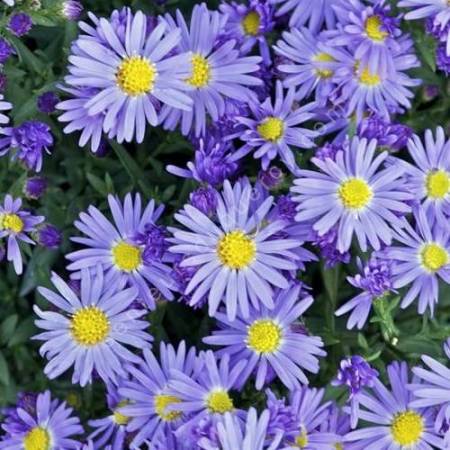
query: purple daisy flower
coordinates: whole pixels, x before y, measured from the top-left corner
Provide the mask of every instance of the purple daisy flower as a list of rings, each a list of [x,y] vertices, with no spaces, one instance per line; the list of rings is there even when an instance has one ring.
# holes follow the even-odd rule
[[[398,216],[412,210],[404,201],[412,199],[412,195],[406,191],[402,177],[404,171],[401,164],[394,161],[388,167],[379,169],[389,154],[385,151],[376,155],[377,140],[368,141],[354,137],[343,151],[338,151],[335,162],[329,158],[324,161],[312,157],[312,161],[322,172],[300,170],[300,178],[295,180],[292,189],[293,199],[298,203],[296,221],[313,221],[313,228],[321,237],[337,224],[338,228],[337,248],[341,253],[349,250],[353,235],[356,234],[360,247],[364,252],[368,248],[367,243],[376,250],[380,249],[382,243],[390,245],[393,235],[393,227],[403,227],[403,222]]]
[[[172,130],[181,122],[181,131],[185,136],[193,129],[196,136],[204,135],[205,131],[207,112],[211,117],[212,121],[216,121],[225,114],[225,101],[230,99],[242,102],[248,102],[254,94],[246,86],[257,86],[262,84],[261,80],[249,74],[258,71],[261,58],[257,56],[241,57],[238,49],[236,40],[230,39],[223,42],[218,42],[226,24],[227,17],[216,11],[212,12],[208,10],[205,4],[196,5],[193,9],[189,28],[179,10],[176,15],[176,21],[168,14],[164,16],[171,30],[178,28],[182,29],[181,40],[177,48],[182,52],[189,52],[191,72],[185,79],[185,85],[191,89],[189,92],[194,104],[192,111],[183,111],[167,107],[163,108],[161,116],[165,128]]]
[[[3,205],[0,205],[0,239],[7,238],[7,260],[13,262],[14,268],[18,275],[22,274],[23,266],[23,262],[21,252],[17,241],[21,241],[33,245],[36,243],[28,236],[36,231],[36,226],[46,219],[42,216],[34,216],[29,212],[21,209],[23,201],[19,198],[15,199],[8,193],[5,197]]]
[[[72,436],[82,434],[84,431],[77,416],[72,415],[73,410],[67,407],[65,402],[60,402],[56,399],[52,400],[50,392],[46,391],[37,395],[33,411],[27,410],[18,405],[17,410],[17,422],[2,425],[7,434],[0,443],[0,449],[10,450],[35,449],[57,450],[62,449],[79,449],[80,443],[74,440]]]
[[[442,127],[437,127],[434,139],[431,129],[425,132],[425,138],[423,144],[419,136],[415,135],[408,141],[408,150],[413,160],[414,164],[407,164],[406,169],[407,180],[409,188],[414,194],[414,198],[421,203],[427,217],[431,223],[437,222],[442,225],[448,220],[447,218],[450,213],[450,140],[446,140],[445,133]]]
[[[139,446],[147,439],[152,440],[161,434],[165,435],[169,434],[183,422],[183,411],[177,407],[181,404],[181,397],[173,394],[169,388],[170,383],[175,379],[173,372],[175,371],[190,379],[197,366],[197,360],[195,348],[191,348],[187,352],[185,343],[183,340],[176,350],[172,345],[160,344],[160,362],[149,349],[144,349],[143,358],[137,367],[129,366],[128,370],[132,380],[123,382],[118,392],[122,397],[127,400],[127,404],[120,408],[119,412],[128,418],[127,431],[136,433],[132,442],[132,446]],[[170,405],[176,406],[174,410],[169,409]]]
[[[244,416],[244,412],[235,408],[230,392],[238,383],[247,361],[242,359],[234,366],[230,364],[230,354],[217,361],[212,351],[200,352],[194,372],[191,377],[179,370],[174,370],[170,372],[171,379],[168,386],[168,393],[174,396],[181,402],[169,405],[168,410],[172,414],[175,410],[187,416],[187,421],[177,429],[176,435],[181,436],[205,418],[210,418],[214,424],[222,418],[225,413],[231,413],[240,417]]]
[[[80,295],[76,294],[57,274],[53,273],[51,280],[58,293],[43,287],[37,288],[40,294],[61,312],[43,311],[35,304],[34,311],[40,318],[35,321],[36,327],[46,330],[33,338],[45,342],[40,349],[40,355],[50,360],[43,371],[51,379],[58,377],[73,365],[74,369],[71,383],[79,383],[82,387],[91,382],[94,370],[105,382],[117,382],[117,377],[122,377],[126,375],[123,365],[128,362],[138,363],[140,359],[124,346],[129,345],[138,349],[147,346],[153,339],[145,330],[149,325],[148,321],[140,320],[146,313],[145,309],[140,310],[129,308],[139,293],[135,287],[124,289],[124,283],[107,283],[100,265],[91,273],[86,269],[82,270]]]
[[[285,75],[283,83],[286,88],[298,88],[296,99],[302,99],[308,97],[315,91],[315,97],[318,102],[326,101],[333,89],[335,85],[333,78],[335,71],[340,64],[344,50],[334,48],[328,44],[328,38],[326,33],[316,35],[306,28],[297,29],[293,28],[289,31],[282,32],[282,40],[279,40],[274,47],[275,52],[283,57],[281,64],[277,65],[277,69]]]
[[[355,443],[359,448],[383,450],[389,450],[396,449],[403,450],[415,448],[420,449],[444,448],[443,441],[433,429],[434,421],[434,411],[430,409],[421,410],[411,407],[412,393],[407,390],[409,379],[407,364],[395,362],[386,367],[391,389],[390,391],[376,378],[371,391],[367,390],[359,395],[359,400],[361,407],[358,414],[359,418],[369,423],[369,426],[348,433],[345,438],[345,442]]]
[[[339,4],[339,0],[320,0],[313,2],[309,0],[270,0],[274,5],[282,4],[276,12],[276,16],[282,16],[289,13],[289,25],[292,27],[300,27],[308,23],[309,27],[312,32],[317,32],[322,26],[325,23],[328,29],[334,28],[335,18],[334,6]]]
[[[95,420],[89,420],[88,425],[95,430],[90,434],[88,439],[92,441],[92,450],[97,449],[105,449],[105,445],[111,444],[113,450],[124,450],[126,443],[127,433],[126,428],[129,422],[130,418],[122,414],[119,409],[127,404],[127,400],[125,400],[118,394],[118,387],[111,383],[107,383],[107,398],[108,408],[113,413],[104,418]]]
[[[254,157],[261,160],[263,170],[267,170],[272,160],[279,156],[291,172],[295,173],[298,169],[292,147],[306,149],[314,147],[313,139],[318,136],[318,132],[301,127],[300,125],[314,117],[315,103],[309,103],[297,108],[294,107],[294,89],[289,90],[284,96],[282,84],[279,80],[276,84],[276,91],[274,103],[269,96],[263,103],[249,103],[251,116],[236,117],[238,132],[229,138],[236,137],[245,142],[244,146],[236,151],[240,158],[254,151]]]
[[[96,118],[101,111],[103,118],[103,131],[107,133],[112,132],[119,142],[143,141],[147,122],[153,126],[157,125],[159,121],[154,105],[156,100],[173,108],[191,110],[192,100],[183,91],[185,87],[182,79],[188,75],[189,60],[187,53],[168,57],[180,41],[180,29],[168,31],[165,23],[160,23],[151,32],[147,34],[147,20],[145,15],[140,11],[133,15],[130,9],[126,9],[123,33],[120,27],[114,29],[115,23],[104,18],[98,19],[93,15],[94,27],[84,24],[83,29],[86,33],[81,35],[72,46],[72,54],[69,58],[70,64],[69,69],[70,75],[65,77],[65,84],[75,88],[89,88],[99,90],[83,106],[87,116]]]
[[[233,187],[226,179],[223,192],[218,196],[217,217],[214,221],[197,209],[187,204],[181,212],[175,215],[175,219],[186,227],[188,231],[175,228],[169,228],[174,237],[168,240],[173,244],[169,251],[186,256],[181,266],[193,266],[197,269],[184,292],[192,295],[190,306],[196,305],[204,295],[208,295],[209,313],[212,317],[216,312],[221,302],[225,303],[228,316],[231,321],[235,318],[239,307],[240,314],[246,319],[250,315],[249,302],[257,309],[263,304],[269,309],[274,309],[273,293],[272,286],[286,289],[289,285],[287,278],[282,274],[282,270],[295,270],[297,266],[294,261],[297,257],[291,250],[298,246],[298,241],[291,239],[278,239],[275,235],[285,227],[284,221],[274,221],[269,224],[263,224],[273,204],[273,196],[263,200],[251,211],[250,206],[252,194],[252,187],[248,181],[237,183]]]
[[[71,240],[88,247],[71,253],[65,256],[71,262],[68,266],[68,270],[77,271],[84,268],[94,268],[99,262],[105,272],[105,281],[107,285],[121,282],[125,282],[138,288],[140,297],[150,309],[155,309],[157,299],[161,293],[167,300],[173,300],[173,295],[171,291],[177,288],[170,275],[172,269],[166,264],[167,256],[166,252],[159,260],[152,257],[151,262],[144,260],[143,251],[151,251],[147,242],[139,239],[146,233],[146,227],[156,224],[164,209],[162,205],[156,208],[155,202],[151,199],[143,212],[140,194],[136,194],[133,201],[132,194],[127,194],[123,203],[116,197],[109,195],[108,202],[113,218],[113,224],[94,206],[90,206],[87,213],[80,213],[80,220],[76,221],[75,225],[86,237],[72,237]],[[79,273],[74,273],[72,277],[79,277]],[[155,288],[160,292],[155,292]]]
[[[326,352],[322,349],[323,343],[320,337],[310,336],[295,330],[294,324],[313,303],[313,298],[309,296],[299,301],[301,285],[295,284],[286,290],[279,291],[275,295],[275,307],[272,311],[261,305],[259,311],[251,310],[250,316],[245,319],[237,318],[231,322],[224,313],[217,313],[215,317],[220,324],[221,330],[213,332],[213,335],[202,339],[206,344],[225,346],[216,353],[219,358],[227,354],[231,355],[231,361],[235,363],[242,359],[247,359],[247,364],[239,379],[238,388],[242,388],[250,376],[255,372],[256,376],[255,388],[260,390],[264,387],[270,366],[277,376],[288,389],[292,390],[309,383],[304,371],[319,373],[319,363],[318,356],[325,356]]]
[[[358,329],[362,329],[366,322],[374,301],[387,297],[392,292],[396,292],[393,288],[393,278],[391,268],[391,261],[386,261],[372,256],[370,260],[363,266],[362,261],[358,258],[357,262],[360,273],[353,277],[347,277],[347,281],[353,286],[363,291],[341,306],[335,313],[338,317],[351,311],[347,324],[347,328],[351,329],[356,326]]]
[[[395,240],[401,245],[392,245],[381,252],[382,257],[393,261],[392,269],[393,279],[393,287],[399,289],[411,285],[407,292],[403,297],[401,307],[406,309],[418,296],[419,300],[418,312],[423,315],[428,307],[432,316],[434,313],[434,309],[439,297],[439,279],[443,279],[446,283],[450,283],[450,230],[438,223],[433,228],[427,219],[423,209],[419,208],[415,212],[416,230],[405,219],[402,227],[397,229],[395,233]]]
[[[322,403],[324,393],[324,389],[319,389],[303,387],[290,393],[290,404],[295,414],[296,426],[295,431],[287,432],[283,438],[284,450],[306,449],[323,450],[330,450],[340,438],[334,433],[321,431],[320,428],[328,418],[330,413],[329,409],[331,402]]]
[[[235,450],[239,449],[246,450],[274,450],[278,449],[282,438],[282,433],[279,433],[275,438],[271,437],[269,441],[267,434],[267,430],[269,425],[270,415],[269,411],[266,409],[258,416],[255,408],[250,408],[247,415],[245,426],[243,426],[238,418],[229,413],[225,413],[224,417],[217,425],[218,443],[205,438],[200,439],[198,444],[201,449],[208,450],[216,450],[219,448],[222,450]]]

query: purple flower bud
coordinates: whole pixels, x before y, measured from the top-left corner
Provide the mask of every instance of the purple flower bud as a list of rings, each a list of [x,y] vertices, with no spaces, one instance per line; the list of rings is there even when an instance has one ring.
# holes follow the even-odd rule
[[[152,264],[152,262],[161,260],[168,247],[167,236],[167,231],[165,227],[152,224],[146,224],[144,233],[137,235],[134,240],[140,245],[145,245],[143,252],[142,257],[146,264]]]
[[[450,73],[450,58],[447,54],[446,45],[439,45],[436,51],[436,60],[437,66],[440,70],[444,72],[447,77]]]
[[[33,177],[26,180],[23,191],[27,198],[37,200],[43,195],[47,188],[48,184],[46,179],[42,177]]]
[[[271,189],[278,188],[282,183],[284,179],[284,174],[281,169],[275,166],[271,166],[266,170],[261,170],[258,175],[259,180],[264,187],[269,190]]]
[[[192,206],[193,206],[205,214],[211,216],[215,213],[217,206],[217,191],[213,188],[209,186],[201,187],[194,191],[190,195],[190,202]]]
[[[103,139],[101,139],[100,142],[98,149],[93,153],[94,156],[100,158],[107,156],[110,151],[110,147],[108,143]]]
[[[425,101],[431,101],[435,99],[438,96],[440,91],[439,86],[435,85],[428,85],[424,87],[423,97],[424,96]]]
[[[62,235],[60,231],[54,226],[50,224],[44,224],[37,232],[37,242],[42,246],[50,249],[54,249],[58,248],[61,244],[62,240]]]
[[[24,13],[15,13],[10,19],[8,25],[9,30],[15,35],[19,37],[26,35],[29,32],[33,25],[31,17]]]
[[[75,0],[67,0],[62,2],[62,15],[69,20],[73,20],[74,21],[79,19],[84,8],[80,2]]]
[[[46,92],[38,97],[37,102],[37,106],[39,111],[46,114],[50,114],[54,112],[56,104],[61,100],[59,98],[54,92],[50,91]]]
[[[5,39],[0,37],[0,64],[4,64],[11,55],[13,53],[13,49]]]

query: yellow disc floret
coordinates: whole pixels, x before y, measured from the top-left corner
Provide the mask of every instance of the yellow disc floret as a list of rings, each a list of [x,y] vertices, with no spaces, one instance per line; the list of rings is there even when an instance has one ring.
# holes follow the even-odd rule
[[[73,316],[71,323],[71,331],[74,338],[77,343],[84,346],[95,346],[105,341],[109,334],[110,330],[110,323],[105,313],[100,308],[93,306],[85,307],[77,311]]]
[[[274,352],[279,348],[282,336],[281,327],[271,319],[257,320],[248,328],[247,339],[247,345],[254,351],[258,353],[270,353]]]
[[[182,416],[182,412],[178,411],[167,411],[167,407],[172,404],[181,403],[181,400],[177,397],[170,395],[159,394],[154,397],[154,407],[157,414],[162,420],[166,422],[170,422],[180,418]]]
[[[211,69],[209,64],[207,60],[202,55],[198,54],[193,54],[191,61],[192,67],[192,73],[191,77],[186,80],[188,84],[197,88],[202,88],[208,85],[210,81],[211,77]]]
[[[383,42],[389,34],[381,29],[383,24],[379,16],[370,16],[366,21],[365,28],[367,36],[374,41],[379,42]]]
[[[141,265],[142,261],[141,255],[141,251],[140,247],[132,245],[124,241],[121,241],[112,248],[113,261],[117,268],[121,270],[126,272],[130,272],[137,269]]]
[[[206,402],[208,408],[211,413],[216,413],[223,414],[232,411],[234,408],[233,402],[231,398],[227,392],[223,390],[217,390],[211,392],[208,396]]]
[[[372,190],[366,181],[362,179],[358,178],[351,178],[341,183],[341,184],[338,190],[338,195],[344,207],[348,209],[357,210],[364,208],[368,205],[373,196]]]
[[[256,36],[258,33],[260,25],[260,18],[259,14],[255,11],[251,11],[243,18],[242,22],[242,26],[244,31],[246,35]]]
[[[415,444],[420,440],[424,427],[424,422],[422,416],[413,411],[408,410],[395,415],[391,425],[391,430],[392,436],[396,444],[404,446]]]
[[[332,56],[326,53],[318,53],[313,57],[313,61],[319,63],[323,63],[334,62],[335,60]],[[333,75],[333,71],[331,69],[321,68],[320,69],[321,64],[318,64],[319,67],[315,69],[317,75],[322,78],[329,78]]]
[[[306,431],[303,431],[296,437],[295,442],[296,446],[300,448],[301,449],[305,448],[308,444],[309,441],[308,438]]]
[[[232,269],[242,269],[250,265],[254,259],[256,254],[256,245],[252,239],[251,239],[240,230],[236,230],[224,235],[220,240],[217,247],[217,253],[220,260],[224,265]]]
[[[360,74],[359,78],[361,83],[367,86],[371,87],[379,85],[381,81],[381,79],[379,75],[370,73],[369,69],[365,68]]]
[[[121,426],[127,425],[130,419],[130,418],[119,412],[119,409],[129,404],[128,400],[123,400],[118,403],[118,404],[113,414],[114,422],[119,425],[123,425]]]
[[[436,243],[429,243],[424,245],[420,253],[422,264],[429,272],[435,272],[439,270],[444,266],[448,264],[449,260],[449,256],[447,250],[440,245]]]
[[[267,117],[257,126],[257,130],[260,136],[267,141],[274,142],[278,141],[282,137],[284,133],[284,124],[282,120],[278,118],[274,117]]]
[[[35,427],[25,435],[23,442],[23,446],[25,450],[50,450],[50,438],[49,434],[45,428],[39,427]]]
[[[0,215],[0,229],[5,229],[13,232],[14,233],[19,233],[23,231],[24,227],[24,223],[20,217],[18,215],[14,214],[2,214],[4,215]]]
[[[143,95],[153,90],[154,84],[157,74],[156,67],[146,58],[139,56],[133,56],[123,60],[118,69],[116,76],[116,80],[119,88],[126,94],[133,97]]]
[[[449,175],[446,171],[442,170],[435,170],[437,171],[432,171],[427,175],[425,183],[428,198],[429,197],[435,199],[441,199],[445,197],[449,193],[450,187],[450,179]]]

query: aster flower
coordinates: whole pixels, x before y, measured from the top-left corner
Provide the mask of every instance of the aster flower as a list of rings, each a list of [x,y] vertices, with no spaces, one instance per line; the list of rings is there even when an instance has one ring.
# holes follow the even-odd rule
[[[403,227],[396,230],[395,239],[400,245],[394,245],[383,250],[382,257],[393,261],[392,269],[393,279],[393,287],[399,289],[411,285],[402,300],[401,307],[406,309],[418,296],[419,300],[418,312],[423,315],[428,307],[432,316],[434,313],[434,309],[439,297],[439,289],[438,280],[441,279],[450,284],[450,230],[437,223],[433,228],[427,219],[424,210],[420,208],[415,211],[414,218],[417,225],[415,230],[405,219]]]
[[[334,226],[329,231],[322,235],[320,235],[315,231],[312,240],[312,244],[320,249],[321,256],[325,263],[325,268],[331,268],[335,266],[340,263],[348,264],[351,259],[351,255],[349,251],[342,252],[337,249],[338,233],[338,227]]]
[[[245,142],[244,146],[237,150],[239,156],[243,156],[253,151],[255,158],[261,159],[262,167],[265,171],[275,157],[279,156],[291,172],[295,173],[298,169],[292,147],[307,149],[314,146],[312,139],[318,136],[317,132],[299,126],[314,117],[313,111],[315,107],[315,103],[309,103],[298,108],[294,108],[294,90],[290,90],[284,95],[281,82],[277,81],[275,99],[273,103],[270,97],[260,104],[250,102],[251,116],[237,117],[236,120],[239,131],[231,137],[236,137]]]
[[[62,234],[60,230],[51,224],[47,223],[39,227],[36,233],[36,240],[38,244],[46,248],[50,249],[54,249],[58,248],[61,244],[62,240]]]
[[[322,172],[303,170],[299,171],[301,178],[295,180],[292,189],[294,200],[298,202],[297,221],[313,221],[313,228],[321,236],[328,232],[333,226],[338,225],[337,249],[341,252],[349,250],[354,233],[363,252],[367,250],[367,243],[376,250],[381,249],[381,243],[390,245],[393,235],[393,227],[402,227],[403,221],[397,216],[410,211],[410,207],[404,202],[412,198],[411,194],[405,191],[401,177],[404,171],[401,165],[394,162],[388,167],[379,169],[388,156],[387,151],[376,155],[377,140],[368,141],[354,137],[343,151],[338,151],[335,162],[329,158],[324,161],[312,157],[312,161]]]
[[[415,135],[408,141],[408,151],[415,164],[407,164],[407,177],[409,189],[414,193],[414,198],[420,202],[430,222],[433,223],[436,221],[440,224],[444,224],[450,211],[450,140],[446,140],[445,134],[442,127],[437,127],[434,138],[431,130],[425,131],[425,138],[423,144],[419,136]]]
[[[146,310],[130,309],[130,306],[137,297],[138,292],[135,287],[124,289],[122,283],[107,283],[100,266],[91,273],[86,269],[82,270],[80,295],[74,292],[57,274],[53,273],[51,279],[58,293],[43,287],[38,288],[40,294],[60,310],[58,312],[42,311],[36,304],[33,309],[40,319],[35,321],[37,327],[46,330],[33,338],[45,342],[40,349],[40,355],[50,360],[43,371],[51,380],[57,377],[74,365],[72,382],[84,386],[92,381],[92,376],[94,371],[106,382],[117,382],[117,377],[125,376],[123,364],[129,362],[139,362],[139,358],[127,349],[126,345],[141,349],[154,339],[144,331],[149,324],[140,318],[146,314]]]
[[[288,13],[290,14],[289,21],[289,25],[292,27],[300,27],[308,23],[310,30],[314,32],[317,32],[325,22],[327,28],[334,28],[335,20],[334,6],[338,4],[340,0],[319,0],[315,2],[311,2],[310,0],[270,0],[275,5],[282,4],[276,12],[276,16],[282,16]]]
[[[355,443],[360,448],[383,450],[418,448],[430,449],[435,448],[444,448],[443,441],[433,429],[434,410],[428,409],[417,409],[410,406],[412,395],[406,388],[409,381],[408,368],[406,363],[395,362],[386,367],[391,389],[389,390],[376,378],[371,392],[367,390],[359,396],[361,408],[358,414],[359,418],[369,423],[369,426],[348,433],[345,438],[346,442]]]
[[[262,84],[260,80],[250,74],[256,72],[259,68],[258,64],[262,59],[257,56],[241,57],[238,49],[236,40],[230,39],[224,42],[218,42],[226,23],[227,17],[216,11],[212,12],[208,10],[205,4],[196,5],[193,9],[189,28],[179,10],[176,15],[176,21],[169,15],[164,16],[170,29],[182,28],[183,32],[178,48],[182,52],[190,52],[191,58],[191,73],[185,79],[185,84],[191,89],[190,94],[194,104],[192,111],[182,111],[164,107],[161,116],[165,128],[173,130],[180,121],[181,131],[185,136],[193,129],[196,136],[204,135],[205,131],[207,112],[211,117],[212,121],[216,121],[225,114],[225,100],[231,99],[242,102],[246,102],[252,98],[252,93],[246,86],[257,86]]]
[[[69,20],[71,20],[75,21],[79,19],[84,9],[80,1],[74,0],[63,0],[61,4],[61,15]]]
[[[228,39],[236,39],[240,47],[241,54],[248,54],[256,44],[259,44],[259,52],[263,58],[263,60],[266,64],[270,64],[271,60],[270,51],[265,35],[271,32],[275,24],[273,19],[274,9],[268,0],[249,0],[248,4],[242,4],[234,2],[229,3],[220,3],[219,9],[228,19],[224,28],[224,33]]]
[[[294,325],[298,319],[313,303],[313,298],[309,296],[299,301],[301,287],[298,283],[289,288],[275,293],[275,309],[269,310],[262,305],[259,311],[252,309],[250,316],[246,319],[237,318],[230,322],[224,313],[218,313],[214,316],[222,328],[218,331],[214,331],[213,335],[202,339],[206,344],[225,346],[217,354],[220,358],[229,353],[232,362],[236,363],[242,359],[247,359],[247,364],[239,379],[238,387],[242,387],[250,376],[255,372],[256,376],[255,386],[259,391],[265,385],[269,367],[273,369],[277,376],[288,389],[292,390],[308,383],[304,370],[314,373],[319,372],[319,365],[318,356],[325,356],[326,352],[322,349],[323,343],[319,337],[310,336],[295,330]]]
[[[266,391],[266,407],[270,414],[270,418],[267,432],[269,436],[275,436],[281,431],[284,433],[290,431],[296,431],[296,416],[291,405],[286,404],[286,398],[277,398],[275,394],[268,388]]]
[[[148,226],[155,225],[164,210],[163,205],[156,208],[154,200],[149,201],[143,212],[140,194],[136,194],[133,200],[132,194],[127,194],[123,203],[116,197],[109,195],[108,202],[113,218],[113,224],[94,206],[90,206],[87,213],[80,213],[80,220],[76,221],[75,226],[86,236],[82,237],[73,237],[72,240],[87,247],[83,249],[70,253],[65,257],[71,262],[68,266],[68,270],[77,271],[84,268],[94,268],[99,262],[105,272],[105,281],[106,285],[125,282],[138,288],[140,297],[151,310],[155,308],[157,294],[154,287],[167,299],[174,299],[171,290],[177,289],[170,276],[171,269],[166,263],[166,253],[160,258],[145,261],[143,253],[146,249],[147,255],[153,251],[147,242],[140,240],[145,233]],[[155,251],[160,251],[160,241],[158,247]],[[75,272],[74,277],[79,276]]]
[[[18,242],[21,241],[33,245],[36,243],[28,236],[36,231],[36,226],[46,219],[42,216],[34,216],[28,211],[22,210],[22,200],[18,198],[14,199],[11,195],[6,194],[3,205],[0,205],[0,239],[7,238],[7,260],[13,262],[14,268],[17,274],[21,275],[23,268],[23,262],[21,253]]]
[[[284,221],[275,221],[265,226],[263,222],[273,203],[272,197],[262,200],[252,213],[250,207],[252,188],[248,181],[235,184],[233,188],[226,179],[223,192],[218,197],[217,218],[214,222],[200,211],[190,205],[186,205],[181,212],[175,215],[175,219],[190,231],[169,227],[174,237],[169,240],[172,244],[171,252],[186,256],[181,266],[194,266],[197,270],[187,287],[184,294],[192,294],[190,305],[195,306],[204,295],[208,295],[209,313],[212,317],[216,312],[220,303],[224,301],[229,319],[235,319],[238,309],[244,318],[249,317],[249,301],[257,309],[263,303],[269,310],[274,308],[272,286],[286,289],[290,284],[280,270],[295,270],[295,254],[290,251],[299,245],[295,240],[278,239],[273,236],[285,226]]]
[[[24,13],[20,12],[12,15],[8,22],[8,28],[10,32],[16,36],[21,37],[27,34],[31,29],[33,24],[30,16]]]
[[[244,430],[238,418],[229,413],[225,413],[223,420],[217,424],[219,448],[216,443],[204,438],[198,442],[199,448],[207,450],[217,450],[217,448],[224,450],[234,450],[238,449],[247,450],[276,450],[279,446],[282,436],[282,432],[274,439],[270,438],[270,445],[267,441],[267,430],[269,423],[270,415],[268,410],[264,410],[261,414],[259,418],[255,409],[251,407],[248,412]]]
[[[205,186],[197,189],[190,194],[190,204],[204,214],[208,216],[214,215],[217,207],[217,197],[218,193],[215,189],[210,186]]]
[[[35,200],[39,199],[45,192],[48,186],[48,182],[46,178],[42,177],[36,177],[32,177],[27,179],[24,184],[23,191],[24,194],[27,198]]]
[[[168,388],[169,395],[174,396],[181,402],[169,405],[168,411],[172,412],[177,411],[182,413],[188,417],[187,421],[177,428],[176,435],[181,436],[204,418],[210,418],[214,424],[222,418],[225,413],[242,416],[242,411],[236,409],[230,394],[232,390],[238,383],[247,361],[242,359],[234,366],[230,364],[230,355],[225,355],[218,362],[212,351],[200,353],[193,375],[189,376],[179,370],[172,370]]]
[[[17,407],[17,421],[13,423],[3,424],[2,428],[5,430],[6,434],[0,442],[0,449],[10,450],[35,449],[58,450],[62,448],[67,449],[78,449],[80,444],[72,438],[75,435],[83,434],[83,429],[78,418],[72,415],[73,410],[67,407],[65,402],[60,402],[56,399],[52,399],[49,390],[37,396],[33,408],[27,410],[20,406]]]
[[[137,367],[129,366],[128,370],[131,377],[131,381],[125,381],[119,389],[120,396],[128,401],[118,411],[128,419],[127,432],[136,432],[131,445],[138,446],[148,439],[152,440],[161,434],[169,435],[182,421],[183,413],[182,409],[170,410],[168,405],[179,405],[182,399],[169,390],[170,383],[175,379],[172,372],[176,371],[188,378],[192,376],[197,364],[195,348],[190,348],[188,352],[183,340],[176,350],[172,345],[160,344],[160,362],[149,349],[144,349],[143,358]]]
[[[392,292],[394,292],[391,268],[391,262],[379,259],[373,256],[364,266],[358,257],[357,263],[360,273],[353,277],[347,277],[347,281],[353,286],[363,291],[340,307],[335,313],[338,317],[351,311],[350,317],[347,322],[347,328],[351,329],[356,325],[358,329],[362,329],[366,322],[371,309],[374,302],[387,296]]]
[[[73,45],[69,69],[70,75],[65,77],[65,83],[72,88],[88,88],[97,90],[83,106],[86,116],[97,118],[99,113],[103,112],[103,131],[114,135],[119,142],[143,141],[147,122],[153,126],[158,125],[158,118],[154,103],[159,101],[172,107],[190,110],[192,103],[191,99],[182,91],[185,87],[181,80],[187,73],[185,69],[189,65],[186,53],[168,57],[168,54],[174,50],[180,40],[180,30],[176,29],[167,32],[167,26],[162,22],[147,35],[147,17],[140,11],[133,15],[130,10],[126,9],[123,33],[121,28],[115,29],[110,21],[104,18],[98,19],[93,15],[94,27],[82,26],[86,34],[80,35]]]
[[[9,123],[9,118],[2,112],[6,111],[9,111],[12,107],[11,103],[2,100],[5,98],[0,93],[0,125],[4,125]],[[0,150],[3,146],[2,142],[4,138],[0,138]],[[0,153],[0,157],[2,155],[1,151]],[[0,137],[1,135],[3,133],[0,133]],[[1,131],[1,127],[0,126],[0,131]]]
[[[349,358],[342,360],[336,377],[331,384],[334,386],[346,386],[349,391],[350,415],[351,427],[355,428],[358,422],[359,406],[359,397],[364,387],[373,387],[374,381],[378,376],[378,372],[370,366],[364,358],[358,355],[354,355]]]
[[[328,450],[334,447],[334,443],[340,438],[333,433],[327,432],[322,432],[319,427],[328,419],[329,413],[330,402],[322,403],[324,393],[324,389],[319,389],[303,387],[290,393],[290,404],[295,414],[295,419],[296,427],[295,431],[288,432],[284,435],[282,448],[286,450],[294,450],[300,448],[319,450]]]

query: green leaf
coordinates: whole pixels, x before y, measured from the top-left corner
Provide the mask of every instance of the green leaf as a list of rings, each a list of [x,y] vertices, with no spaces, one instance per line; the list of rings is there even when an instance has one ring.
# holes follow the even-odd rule
[[[6,360],[2,353],[0,351],[0,381],[3,385],[8,386],[10,382],[10,374],[7,361]]]
[[[29,69],[36,73],[41,73],[45,68],[44,62],[37,58],[22,42],[22,41],[11,35],[10,40],[16,49],[18,55],[25,65],[27,65]]]
[[[17,314],[13,314],[9,316],[1,323],[0,328],[0,339],[2,343],[6,344],[10,339],[14,333],[15,330],[18,322],[18,316]]]

